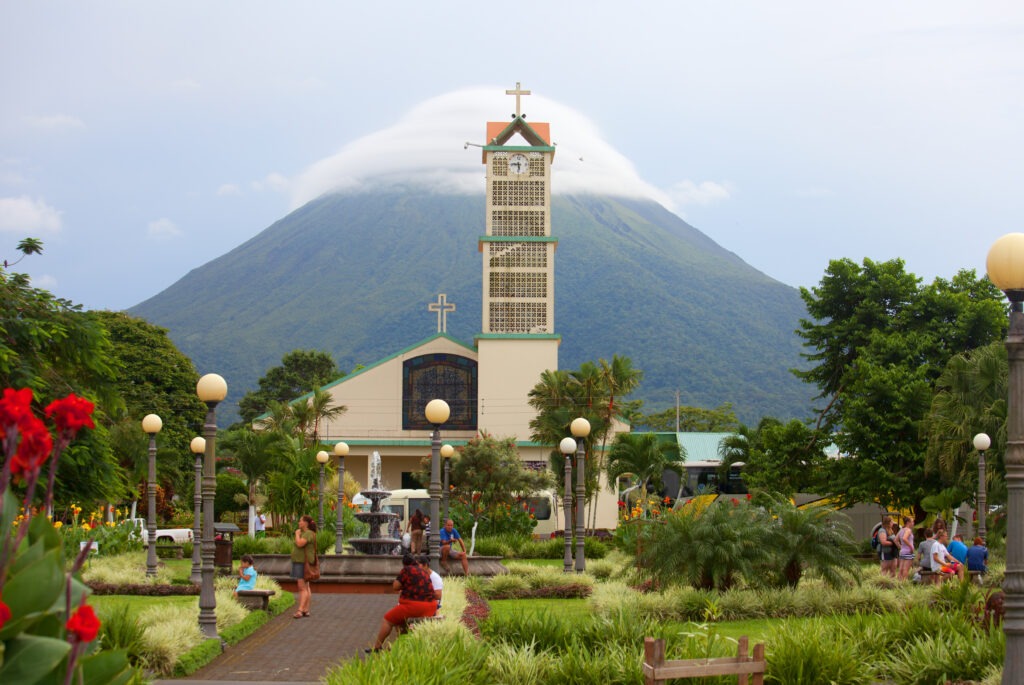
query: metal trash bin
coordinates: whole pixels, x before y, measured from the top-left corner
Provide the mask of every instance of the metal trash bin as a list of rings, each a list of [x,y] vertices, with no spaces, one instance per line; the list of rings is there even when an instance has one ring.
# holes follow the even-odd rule
[[[215,571],[230,576],[233,572],[233,537],[235,533],[240,532],[238,526],[233,523],[214,523],[214,535],[215,539],[214,560]]]

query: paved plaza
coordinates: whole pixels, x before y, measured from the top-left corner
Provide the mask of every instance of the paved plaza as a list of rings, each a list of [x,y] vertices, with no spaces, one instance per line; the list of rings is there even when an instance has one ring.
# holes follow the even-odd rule
[[[165,685],[261,685],[265,683],[319,683],[330,667],[343,660],[362,654],[363,648],[371,645],[383,614],[397,602],[397,593],[379,594],[314,594],[309,618],[293,619],[294,607],[276,617],[240,643],[228,647],[218,658],[186,679],[167,679],[154,682]]]

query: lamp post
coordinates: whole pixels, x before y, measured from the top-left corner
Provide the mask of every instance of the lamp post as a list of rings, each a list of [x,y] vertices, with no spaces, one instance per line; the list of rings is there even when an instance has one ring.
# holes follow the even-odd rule
[[[202,496],[201,489],[202,461],[205,450],[205,439],[201,437],[194,437],[190,443],[190,449],[195,454],[194,501],[194,518],[192,544],[192,566],[189,580],[195,585],[200,585],[202,581],[201,571],[202,567],[201,552],[201,530]]]
[[[425,415],[429,423],[433,425],[433,429],[431,437],[431,479],[429,484],[431,527],[430,543],[431,567],[435,572],[440,572],[440,529],[443,524],[439,520],[439,508],[441,491],[440,474],[440,450],[441,446],[440,431],[441,425],[447,421],[450,415],[450,407],[444,400],[434,399],[427,403],[425,410]]]
[[[577,573],[583,573],[585,569],[584,538],[584,516],[585,486],[584,482],[585,468],[585,439],[589,435],[591,428],[589,421],[581,417],[573,420],[570,426],[571,431],[577,442],[576,463],[576,504],[577,508],[576,515],[576,552],[575,569]]]
[[[334,452],[338,459],[338,482],[336,512],[335,554],[340,556],[343,552],[343,528],[344,524],[343,515],[344,481],[344,475],[345,469],[344,460],[349,452],[349,447],[347,443],[343,442],[337,442],[334,447]]]
[[[148,466],[148,480],[147,484],[148,502],[147,528],[148,532],[148,545],[146,577],[155,577],[157,572],[156,537],[156,434],[162,429],[162,420],[157,414],[148,414],[142,421],[143,431],[149,435]]]
[[[1007,444],[1005,458],[1007,495],[1006,571],[1003,585],[1005,614],[1003,625],[1006,646],[1002,682],[1006,685],[1015,685],[1024,681],[1024,233],[1011,233],[1001,237],[990,248],[987,258],[988,277],[995,286],[1004,291],[1010,302],[1009,329],[1005,345],[1008,355]]]
[[[208,406],[203,430],[205,442],[202,484],[202,503],[203,513],[202,536],[202,563],[198,621],[200,629],[207,638],[217,637],[215,608],[216,604],[214,585],[214,499],[216,487],[215,460],[216,423],[215,408],[227,395],[227,383],[220,375],[211,373],[201,377],[197,384],[197,394],[200,400]]]
[[[319,502],[318,517],[318,529],[322,531],[325,525],[323,503],[325,484],[325,466],[329,458],[329,454],[325,451],[321,450],[316,454],[316,459],[320,466]]]
[[[991,439],[986,433],[979,433],[973,437],[973,445],[979,454],[978,465],[979,473],[978,480],[977,503],[978,520],[977,535],[984,540],[986,532],[987,516],[986,487],[986,475],[985,452],[991,445]]]
[[[449,518],[449,490],[450,460],[454,453],[454,448],[449,444],[444,444],[440,449],[440,455],[444,460],[443,504],[443,508],[444,512],[443,517],[445,521]]]
[[[568,574],[573,569],[572,546],[572,482],[571,478],[572,456],[577,447],[576,442],[573,438],[567,437],[560,441],[559,448],[564,457],[564,482],[563,499],[564,521],[564,548],[563,571]]]

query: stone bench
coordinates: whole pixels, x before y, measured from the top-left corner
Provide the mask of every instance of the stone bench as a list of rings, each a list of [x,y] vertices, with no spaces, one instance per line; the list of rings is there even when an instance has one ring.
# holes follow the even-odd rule
[[[270,598],[272,595],[277,594],[272,590],[239,590],[236,594],[239,602],[249,610],[258,610],[268,611]]]
[[[920,582],[923,584],[936,584],[942,582],[943,578],[956,577],[956,575],[947,576],[930,570],[920,569],[918,572],[920,576]],[[967,571],[967,576],[970,581],[981,585],[981,579],[984,574],[980,571]]]

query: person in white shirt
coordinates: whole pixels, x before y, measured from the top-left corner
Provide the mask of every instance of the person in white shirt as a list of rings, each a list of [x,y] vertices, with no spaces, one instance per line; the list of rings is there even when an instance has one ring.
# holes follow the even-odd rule
[[[964,569],[963,565],[950,555],[946,546],[948,539],[948,534],[946,530],[941,530],[937,535],[930,551],[931,557],[931,569],[934,573],[939,574],[945,579],[955,574],[959,576],[961,580],[964,578]]]
[[[437,602],[437,607],[440,611],[442,603],[443,583],[441,576],[429,567],[430,557],[427,555],[422,555],[418,557],[418,562],[423,570],[429,574],[432,585]]]

